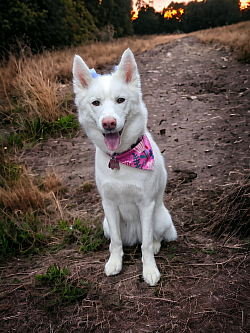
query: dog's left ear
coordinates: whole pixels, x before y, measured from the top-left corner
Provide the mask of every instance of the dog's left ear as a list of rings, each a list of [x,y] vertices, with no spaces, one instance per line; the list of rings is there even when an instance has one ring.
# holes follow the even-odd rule
[[[120,76],[124,79],[126,83],[138,84],[140,80],[139,77],[137,66],[132,51],[128,48],[129,49],[125,50],[123,54],[119,65],[117,70],[115,74]]]

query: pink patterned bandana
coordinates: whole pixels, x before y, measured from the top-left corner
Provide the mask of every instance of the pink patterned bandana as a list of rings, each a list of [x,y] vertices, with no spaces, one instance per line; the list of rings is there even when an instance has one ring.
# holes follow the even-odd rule
[[[118,170],[120,169],[119,162],[125,165],[140,169],[149,170],[154,170],[154,157],[152,148],[150,143],[146,135],[144,135],[142,139],[135,147],[128,151],[121,154],[114,154],[112,155],[108,154],[111,158],[109,164],[109,168],[113,169],[117,168]]]

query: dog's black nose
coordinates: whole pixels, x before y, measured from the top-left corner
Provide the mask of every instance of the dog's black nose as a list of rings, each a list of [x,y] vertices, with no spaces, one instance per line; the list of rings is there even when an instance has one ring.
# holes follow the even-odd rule
[[[115,129],[116,125],[116,121],[113,117],[109,116],[107,117],[105,117],[102,121],[102,125],[105,130],[111,130]]]

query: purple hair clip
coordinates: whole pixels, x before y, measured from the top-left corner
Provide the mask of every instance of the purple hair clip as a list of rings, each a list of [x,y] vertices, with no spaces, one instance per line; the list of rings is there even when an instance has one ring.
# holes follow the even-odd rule
[[[97,74],[94,68],[93,68],[89,70],[91,75],[92,75],[93,78],[97,78],[101,75],[99,74]]]
[[[102,75],[98,74],[97,74],[94,68],[93,68],[89,70],[90,72],[90,73],[94,79],[99,77],[100,76]],[[119,66],[115,66],[115,72],[117,70]]]

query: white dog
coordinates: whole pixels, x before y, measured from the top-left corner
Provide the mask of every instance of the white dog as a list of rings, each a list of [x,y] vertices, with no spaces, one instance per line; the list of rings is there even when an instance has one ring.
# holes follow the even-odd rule
[[[111,239],[110,248],[110,257],[105,266],[105,272],[107,276],[114,275],[120,272],[122,268],[123,245],[132,245],[139,241],[142,245],[143,277],[148,284],[153,286],[158,282],[160,275],[154,257],[160,249],[162,240],[171,241],[177,239],[177,234],[169,213],[163,203],[163,197],[167,176],[163,158],[158,147],[147,130],[147,110],[142,100],[140,85],[140,80],[134,56],[128,48],[123,54],[122,58],[117,70],[110,75],[98,75],[87,67],[82,58],[76,55],[74,59],[73,70],[75,99],[79,112],[79,121],[96,147],[95,169],[97,186],[101,196],[105,215],[103,226],[105,236]]]

